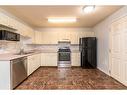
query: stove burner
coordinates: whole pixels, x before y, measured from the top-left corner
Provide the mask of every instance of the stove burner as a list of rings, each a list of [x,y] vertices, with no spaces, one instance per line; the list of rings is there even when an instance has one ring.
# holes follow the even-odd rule
[[[71,50],[69,49],[65,49],[61,48],[57,51],[60,52],[71,52]]]

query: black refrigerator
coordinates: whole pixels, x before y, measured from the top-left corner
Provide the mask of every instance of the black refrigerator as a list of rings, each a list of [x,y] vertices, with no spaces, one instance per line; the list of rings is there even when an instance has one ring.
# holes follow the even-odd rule
[[[97,42],[96,37],[83,37],[85,38],[80,38],[79,43],[79,47],[81,55],[81,67],[85,69],[95,69],[97,66],[97,61],[96,63],[97,59],[97,53],[96,55],[97,47]]]

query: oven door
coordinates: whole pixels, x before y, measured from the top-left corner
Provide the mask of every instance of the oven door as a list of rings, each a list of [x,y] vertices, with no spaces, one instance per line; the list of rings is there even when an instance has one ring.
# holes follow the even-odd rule
[[[59,61],[70,61],[70,52],[59,52],[59,59],[58,57]]]

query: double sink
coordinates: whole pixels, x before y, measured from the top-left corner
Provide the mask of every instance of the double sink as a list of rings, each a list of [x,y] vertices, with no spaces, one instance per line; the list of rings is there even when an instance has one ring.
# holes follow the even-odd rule
[[[15,55],[24,55],[34,53],[34,51],[30,51],[28,52],[23,52],[15,53]]]

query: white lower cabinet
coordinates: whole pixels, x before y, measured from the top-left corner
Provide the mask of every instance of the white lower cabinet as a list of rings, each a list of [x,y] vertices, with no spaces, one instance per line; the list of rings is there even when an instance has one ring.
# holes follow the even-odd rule
[[[41,66],[57,66],[57,53],[42,53],[41,56]]]
[[[72,52],[71,55],[71,66],[80,66],[80,53],[78,52]]]
[[[41,56],[41,66],[57,66],[57,57],[58,59],[57,53],[42,53]],[[71,66],[80,66],[80,53],[78,52],[72,52],[71,55]]]
[[[34,55],[28,56],[28,61],[27,68],[27,72],[28,76],[32,73],[38,68],[40,67],[41,61],[41,54],[36,54]]]
[[[11,88],[11,79],[10,81],[11,77],[11,71],[10,73],[11,69],[11,65],[10,61],[0,61],[0,90],[10,90]]]
[[[28,76],[35,71],[38,67],[43,66],[57,66],[57,53],[39,53],[41,54],[36,54],[26,57],[28,58],[27,71]]]

